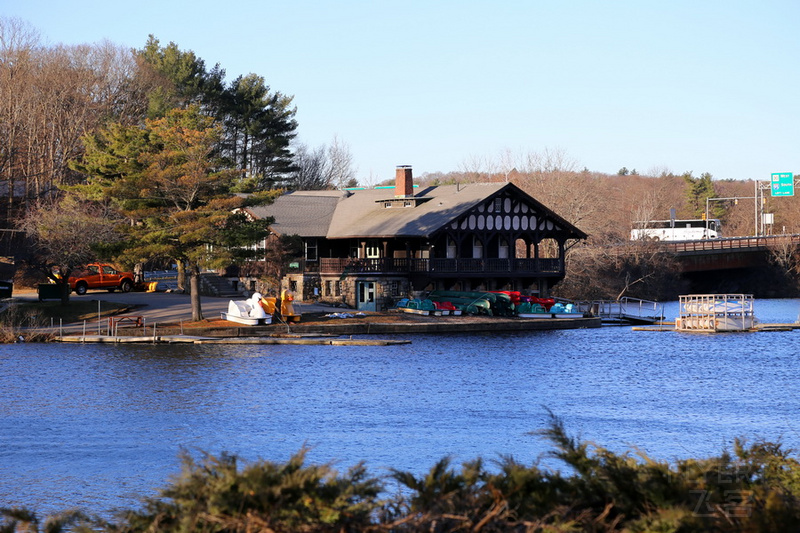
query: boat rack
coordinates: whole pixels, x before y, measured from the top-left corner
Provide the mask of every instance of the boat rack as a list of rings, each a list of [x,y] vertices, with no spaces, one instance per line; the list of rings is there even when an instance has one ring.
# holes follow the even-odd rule
[[[700,294],[696,295],[679,295],[679,316],[676,320],[676,330],[691,332],[714,332],[747,331],[752,329],[757,321],[754,314],[754,297],[750,294]]]

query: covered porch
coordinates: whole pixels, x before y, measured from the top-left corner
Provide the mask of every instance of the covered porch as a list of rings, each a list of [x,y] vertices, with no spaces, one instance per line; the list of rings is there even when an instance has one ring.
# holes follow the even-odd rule
[[[564,274],[564,261],[560,258],[391,258],[382,257],[378,258],[319,258],[320,274],[340,274],[344,276],[367,273],[392,275],[414,273],[424,273],[434,277],[447,277],[460,274],[484,274],[491,275],[514,274],[520,276],[533,276],[541,274]]]

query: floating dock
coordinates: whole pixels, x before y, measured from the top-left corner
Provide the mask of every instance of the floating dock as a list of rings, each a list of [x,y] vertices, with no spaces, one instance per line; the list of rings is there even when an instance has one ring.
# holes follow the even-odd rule
[[[378,339],[353,339],[317,337],[290,337],[286,336],[266,337],[241,337],[219,338],[188,335],[131,336],[86,335],[60,336],[56,341],[72,343],[94,343],[115,344],[120,343],[155,344],[245,344],[272,345],[319,345],[342,346],[388,346],[406,344],[410,344],[410,340]]]

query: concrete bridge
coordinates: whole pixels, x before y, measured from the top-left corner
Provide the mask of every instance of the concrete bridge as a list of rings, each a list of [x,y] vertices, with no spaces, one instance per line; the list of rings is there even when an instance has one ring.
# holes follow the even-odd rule
[[[675,253],[681,265],[682,273],[704,272],[733,269],[752,268],[762,266],[768,261],[770,253],[787,254],[797,250],[800,245],[800,234],[785,235],[725,238],[691,241],[684,241],[664,243],[667,248]]]

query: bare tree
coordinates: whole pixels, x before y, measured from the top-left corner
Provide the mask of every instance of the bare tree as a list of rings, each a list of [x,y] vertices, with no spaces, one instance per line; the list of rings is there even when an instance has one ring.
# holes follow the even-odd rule
[[[296,144],[294,151],[295,153],[294,162],[296,170],[291,175],[291,180],[292,188],[299,190],[318,190],[330,188],[331,184],[327,170],[327,160],[325,147],[321,146],[315,149],[311,149],[303,144]]]
[[[658,198],[655,191],[651,191],[642,198],[636,207],[633,212],[632,223],[640,222],[645,223],[648,221],[656,220],[656,216],[658,203]]]
[[[577,163],[561,149],[546,149],[542,152],[529,152],[520,162],[521,170],[517,169],[514,180],[522,189],[573,224],[580,226],[602,209],[606,203],[599,193],[597,185],[598,179],[595,174],[576,171]]]
[[[6,192],[11,206],[17,188],[18,182],[22,181],[24,187],[24,177],[19,171],[19,167],[24,158],[22,151],[23,140],[34,99],[28,89],[36,66],[34,57],[40,47],[38,33],[30,26],[16,18],[0,18],[0,179],[5,185]]]
[[[798,248],[796,240],[786,237],[782,237],[768,244],[769,257],[769,261],[777,267],[782,273],[787,275],[787,279],[795,280],[795,285],[797,285],[798,275],[800,275],[800,252]]]
[[[68,161],[80,155],[83,149],[81,137],[108,119],[114,119],[129,123],[141,117],[147,101],[147,87],[138,76],[138,67],[131,50],[105,43],[92,45],[43,47],[39,44],[38,35],[18,20],[0,18],[0,144],[0,178],[11,205],[18,199],[22,199],[24,205],[36,205],[39,200],[52,194],[62,185],[74,183],[80,178],[68,168]]]
[[[355,180],[356,170],[353,165],[353,156],[349,148],[348,144],[340,140],[338,136],[334,136],[332,143],[327,149],[328,163],[328,182],[335,187],[340,188],[348,186],[352,186]]]
[[[35,206],[27,211],[25,215],[18,223],[18,229],[24,230],[33,243],[33,247],[25,259],[40,270],[54,282],[62,284],[62,302],[67,304],[69,297],[69,287],[66,281],[73,269],[96,258],[97,246],[108,246],[121,238],[116,229],[119,220],[103,204],[87,203],[72,196],[54,200],[42,200]]]
[[[668,206],[669,198],[668,192],[669,186],[668,181],[649,178],[643,178],[644,182],[647,187],[643,192],[630,198],[635,202],[632,207],[632,212],[633,216],[631,222],[641,222],[665,219],[670,207]]]
[[[472,155],[460,163],[458,169],[461,174],[460,181],[476,183],[476,182],[489,181],[487,177],[493,173],[493,165],[490,159],[482,156]]]
[[[292,187],[298,190],[318,190],[353,186],[356,179],[353,164],[353,157],[349,149],[348,145],[335,136],[330,146],[323,145],[313,149],[302,143],[294,144],[295,155],[294,160],[295,170],[291,174],[291,181]]]
[[[648,177],[665,177],[672,174],[671,170],[667,166],[663,165],[655,165],[649,169],[644,175]]]
[[[562,297],[578,299],[616,299],[626,296],[663,300],[675,297],[681,289],[675,257],[657,244],[643,241],[607,244],[599,242],[592,246],[581,246],[573,248],[567,256],[567,277],[555,287],[554,293]]]
[[[577,161],[570,156],[563,148],[546,148],[539,152],[530,152],[525,155],[524,160],[525,167],[521,171],[531,174],[549,174],[561,172],[576,172],[578,168]]]
[[[775,233],[795,234],[800,233],[800,195],[797,194],[792,197],[783,197],[779,198],[772,204],[775,215]],[[753,218],[752,202],[750,205],[750,218]],[[752,192],[752,181],[750,186]],[[749,226],[752,227],[752,220]]]

